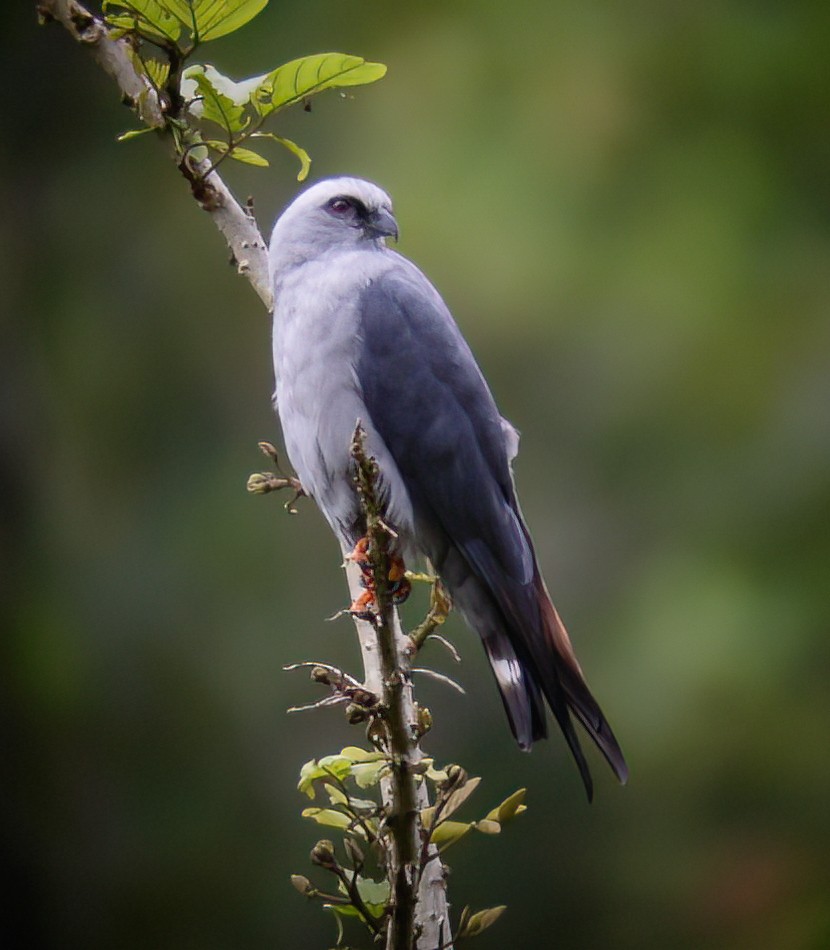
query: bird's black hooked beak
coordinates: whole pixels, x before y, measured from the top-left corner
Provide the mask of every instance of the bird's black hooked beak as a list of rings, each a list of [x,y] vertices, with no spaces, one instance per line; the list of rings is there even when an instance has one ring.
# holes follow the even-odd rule
[[[371,212],[366,216],[364,225],[367,235],[373,238],[388,237],[392,237],[397,242],[399,235],[397,222],[394,216],[390,210],[384,208],[380,208]]]

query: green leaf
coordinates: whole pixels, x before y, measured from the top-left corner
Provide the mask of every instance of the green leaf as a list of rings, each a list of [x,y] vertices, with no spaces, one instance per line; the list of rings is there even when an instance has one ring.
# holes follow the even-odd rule
[[[356,882],[359,895],[364,902],[368,904],[383,906],[389,902],[391,894],[391,888],[388,880],[377,882],[369,878],[358,877]]]
[[[331,910],[333,913],[337,928],[337,935],[336,946],[341,948],[344,937],[344,930],[342,922],[338,913],[339,905],[325,904],[322,907],[327,910]]]
[[[230,86],[237,85],[210,66],[194,65],[186,70],[183,78],[195,84],[195,91],[200,98],[190,109],[193,113],[203,119],[215,123],[231,134],[241,132],[249,124],[249,120],[245,115],[244,105],[236,101],[227,93]],[[182,90],[185,95],[191,92],[192,86],[183,83]]]
[[[384,757],[381,761],[357,763],[352,766],[351,773],[357,785],[361,788],[367,788],[376,785],[380,780],[384,772],[388,771],[389,765]]]
[[[160,0],[193,35],[194,41],[201,42],[213,40],[237,30],[256,16],[267,4],[269,0]]]
[[[478,912],[472,915],[464,922],[457,935],[457,939],[474,937],[480,934],[498,920],[507,908],[505,904],[495,907],[486,909]]]
[[[381,918],[385,912],[391,896],[391,888],[388,881],[375,882],[371,879],[358,877],[356,883],[359,895],[369,913],[377,919]]]
[[[351,904],[324,904],[324,909],[329,909],[338,914],[344,917],[361,917],[360,912]],[[337,946],[340,946],[339,941]]]
[[[330,780],[334,777],[342,781],[351,773],[352,762],[341,756],[333,755],[324,757],[319,760],[312,760],[302,765],[298,790],[306,795],[311,799],[315,798],[314,782],[318,780]]]
[[[291,140],[274,134],[269,132],[256,132],[251,137],[272,139],[294,154],[299,159],[301,166],[300,171],[297,176],[297,181],[304,181],[309,173],[311,162],[311,158],[305,150]]]
[[[433,759],[428,760],[429,765],[424,774],[432,782],[436,784],[446,782],[448,779],[447,771],[443,770],[439,770],[434,767]]]
[[[170,66],[168,62],[164,62],[153,59],[147,59],[143,64],[146,73],[151,82],[156,89],[163,88],[168,79]]]
[[[328,827],[344,830],[351,826],[352,820],[346,815],[338,811],[316,807],[307,808],[302,811],[302,817],[310,818],[319,824]]]
[[[354,763],[361,762],[374,762],[386,759],[386,755],[382,752],[375,750],[366,750],[359,747],[352,746],[348,746],[340,751],[340,756],[347,758]]]
[[[326,786],[326,791],[329,797],[330,801],[333,805],[349,805],[349,797],[337,786],[328,782]]]
[[[157,131],[155,128],[149,127],[145,127],[145,128],[129,130],[116,137],[118,142],[128,141],[150,132]]]
[[[448,846],[457,842],[473,829],[473,822],[460,822],[448,820],[440,823],[433,831],[430,837],[430,842],[440,846]]]
[[[359,57],[333,52],[314,55],[294,60],[279,67],[266,75],[252,96],[251,100],[255,108],[264,116],[285,108],[306,98],[330,88],[346,87],[370,83],[382,78],[386,72],[386,67],[378,63],[369,63]]]
[[[359,896],[369,913],[376,919],[382,917],[385,912],[391,896],[391,886],[387,880],[377,882],[372,879],[357,876],[355,882]],[[348,890],[342,879],[338,885],[338,890],[348,897]],[[354,916],[357,912],[352,904],[341,905],[355,910],[355,914],[347,913],[346,916]]]
[[[521,788],[515,792],[487,814],[486,820],[497,821],[501,824],[508,822],[517,815],[522,813],[528,809],[523,803],[527,790],[526,788]]]
[[[468,780],[464,785],[457,789],[450,795],[441,811],[442,816],[450,816],[474,793],[481,781],[480,777],[476,777]]]
[[[477,831],[492,835],[501,833],[501,824],[497,821],[487,819],[483,819],[473,823]]]
[[[112,27],[129,32],[135,32],[152,41],[158,41],[164,44],[177,42],[181,32],[181,25],[177,17],[170,12],[168,3],[163,0],[104,0],[102,7],[106,21]],[[110,13],[111,8],[121,12]]]
[[[259,167],[269,167],[269,161],[263,156],[252,150],[239,146],[235,146],[228,151],[228,157],[239,162]]]

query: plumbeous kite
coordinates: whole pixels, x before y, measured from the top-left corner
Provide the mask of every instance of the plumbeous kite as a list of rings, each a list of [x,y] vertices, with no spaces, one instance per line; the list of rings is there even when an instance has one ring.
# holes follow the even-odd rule
[[[277,406],[288,455],[306,493],[314,499],[346,552],[352,551],[365,531],[353,480],[352,438],[358,419],[366,431],[366,451],[376,459],[386,517],[397,533],[400,554],[421,554],[431,562],[467,624],[482,638],[515,738],[523,750],[547,735],[544,697],[565,737],[590,798],[593,784],[570,714],[581,723],[622,783],[627,779],[627,765],[612,731],[587,686],[566,631],[549,597],[518,502],[510,466],[518,451],[518,433],[501,415],[470,349],[438,292],[415,265],[385,244],[399,233],[388,194],[365,180],[343,177],[320,181],[300,194],[276,221],[269,250],[275,302],[273,338]]]

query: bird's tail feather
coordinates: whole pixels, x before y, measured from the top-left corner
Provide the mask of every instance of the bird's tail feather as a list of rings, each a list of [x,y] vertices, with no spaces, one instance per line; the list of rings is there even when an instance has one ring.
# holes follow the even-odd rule
[[[514,580],[487,561],[480,546],[471,551],[468,546],[463,551],[451,549],[432,559],[451,594],[454,604],[466,621],[481,637],[497,683],[513,734],[522,749],[529,750],[534,741],[547,736],[544,705],[546,700],[564,736],[579,770],[589,801],[593,790],[590,772],[571,717],[572,712],[596,744],[621,782],[626,782],[628,772],[622,752],[605,718],[587,686],[566,630],[553,605],[534,559],[533,574],[524,582]]]
[[[544,704],[539,686],[519,660],[507,636],[500,630],[487,629],[483,634],[482,639],[500,693],[513,735],[523,751],[529,751],[534,741],[547,737]]]
[[[534,579],[546,640],[552,650],[557,682],[553,685],[547,676],[542,676],[542,688],[563,731],[585,781],[584,760],[577,741],[575,746],[568,731],[563,724],[563,718],[571,722],[566,708],[558,712],[557,707],[563,705],[560,698],[564,692],[565,703],[583,726],[608,762],[620,782],[624,785],[628,778],[628,768],[621,749],[610,726],[589,689],[573,650],[568,634],[552,602],[540,573],[537,568]]]

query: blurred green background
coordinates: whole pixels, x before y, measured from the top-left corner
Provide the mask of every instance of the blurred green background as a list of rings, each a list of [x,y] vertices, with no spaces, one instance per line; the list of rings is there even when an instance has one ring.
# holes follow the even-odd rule
[[[499,839],[468,840],[451,853],[453,906],[509,904],[509,913],[478,942],[488,948],[824,948],[830,946],[830,640],[830,166],[829,5],[811,2],[430,2],[276,1],[246,29],[205,49],[204,58],[237,78],[307,53],[336,49],[388,63],[388,78],[345,99],[331,92],[279,126],[312,152],[314,177],[346,172],[378,180],[396,199],[403,249],[440,287],[479,358],[503,411],[524,433],[517,481],[546,575],[593,686],[626,749],[633,778],[622,790],[590,749],[598,790],[590,808],[559,736],[523,756],[513,745],[480,647],[455,618],[448,628],[463,654],[464,699],[429,681],[417,687],[437,721],[427,749],[482,776],[478,812],[527,785],[530,810]],[[289,887],[288,874],[304,871],[318,828],[300,818],[296,779],[302,761],[360,739],[335,710],[287,717],[285,707],[314,698],[314,688],[281,664],[311,658],[358,666],[349,623],[323,621],[345,602],[336,546],[311,504],[292,520],[276,501],[246,495],[246,475],[263,466],[255,442],[279,437],[269,403],[272,381],[268,322],[251,290],[233,273],[218,235],[152,137],[118,145],[114,137],[134,123],[111,86],[60,28],[37,29],[30,3],[3,6],[4,134],[0,145],[1,469],[3,840],[8,873],[6,926],[23,925],[21,946],[58,948],[320,948],[333,945],[333,924]],[[296,191],[294,158],[274,148],[271,170],[232,169],[238,195],[253,194],[264,229]]]

